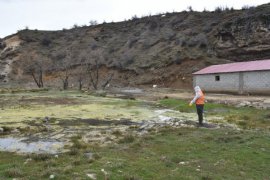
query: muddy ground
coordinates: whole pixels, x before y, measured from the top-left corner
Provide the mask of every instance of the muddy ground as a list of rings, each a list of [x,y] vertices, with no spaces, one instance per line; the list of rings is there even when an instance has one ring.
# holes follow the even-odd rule
[[[81,136],[85,143],[102,145],[101,146],[119,142],[122,138],[130,135],[138,137],[162,127],[186,127],[197,128],[197,117],[195,111],[191,112],[180,112],[172,108],[168,109],[157,102],[161,99],[173,98],[186,100],[187,104],[193,98],[193,93],[179,90],[159,89],[145,89],[127,88],[125,89],[116,89],[106,92],[83,92],[71,91],[63,92],[59,91],[35,92],[4,93],[0,95],[1,102],[0,105],[0,134],[1,138],[0,143],[0,149],[6,151],[11,151],[27,153],[57,153],[66,151],[71,144],[70,139],[75,136]],[[208,101],[228,104],[232,104],[238,106],[254,106],[259,104],[258,108],[268,108],[262,105],[269,103],[269,97],[261,96],[239,96],[219,94],[207,94],[206,96]],[[215,115],[205,117],[205,124],[204,128],[217,128],[224,127],[237,129],[238,127],[223,120],[223,116]],[[99,95],[106,93],[106,97],[100,97]]]

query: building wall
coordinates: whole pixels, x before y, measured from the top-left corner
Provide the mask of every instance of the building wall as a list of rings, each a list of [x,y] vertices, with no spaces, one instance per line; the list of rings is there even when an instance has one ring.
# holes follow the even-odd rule
[[[210,91],[215,92],[221,92],[244,93],[259,93],[270,94],[270,71],[255,71],[251,72],[243,72],[216,74],[195,75],[193,79],[193,86],[198,85],[203,89],[210,92]],[[219,81],[216,80],[216,76],[219,76]]]
[[[270,94],[270,71],[255,71],[253,72],[246,72],[243,74],[243,78],[244,82],[243,88],[245,92],[257,92],[266,93]]]
[[[220,92],[227,91],[234,92],[238,92],[239,88],[239,73],[226,73],[222,74],[214,74],[196,75],[194,77],[194,85],[196,85],[200,86],[203,90],[208,91],[215,91]],[[215,80],[216,76],[219,76],[220,80],[218,81]]]

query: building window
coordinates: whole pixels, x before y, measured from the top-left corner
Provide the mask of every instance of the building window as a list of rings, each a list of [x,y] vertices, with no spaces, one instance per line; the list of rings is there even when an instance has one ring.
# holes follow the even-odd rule
[[[215,81],[220,81],[220,76],[218,75],[216,76],[215,77]]]

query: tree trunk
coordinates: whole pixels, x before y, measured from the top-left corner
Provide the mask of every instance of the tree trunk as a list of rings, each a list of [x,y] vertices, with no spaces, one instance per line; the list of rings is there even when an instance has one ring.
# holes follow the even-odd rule
[[[43,89],[43,73],[41,69],[40,68],[39,77],[39,81],[40,89],[42,87]]]
[[[115,74],[111,74],[107,80],[102,86],[102,89],[105,90],[106,86],[109,84],[112,79],[114,75]]]
[[[82,90],[83,82],[81,75],[78,80],[79,84],[79,90]]]
[[[68,78],[70,77],[66,76],[63,80],[62,78],[63,84],[63,90],[67,90],[68,88]]]
[[[39,89],[40,87],[39,82],[37,80],[35,76],[34,72],[31,72],[31,76],[32,76],[35,82],[38,87]]]

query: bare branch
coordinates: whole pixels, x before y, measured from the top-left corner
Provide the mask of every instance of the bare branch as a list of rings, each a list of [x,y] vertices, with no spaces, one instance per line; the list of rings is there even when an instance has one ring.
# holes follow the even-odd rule
[[[105,90],[105,89],[112,79],[114,75],[115,74],[110,74],[110,75],[103,85],[102,84],[102,89]]]

